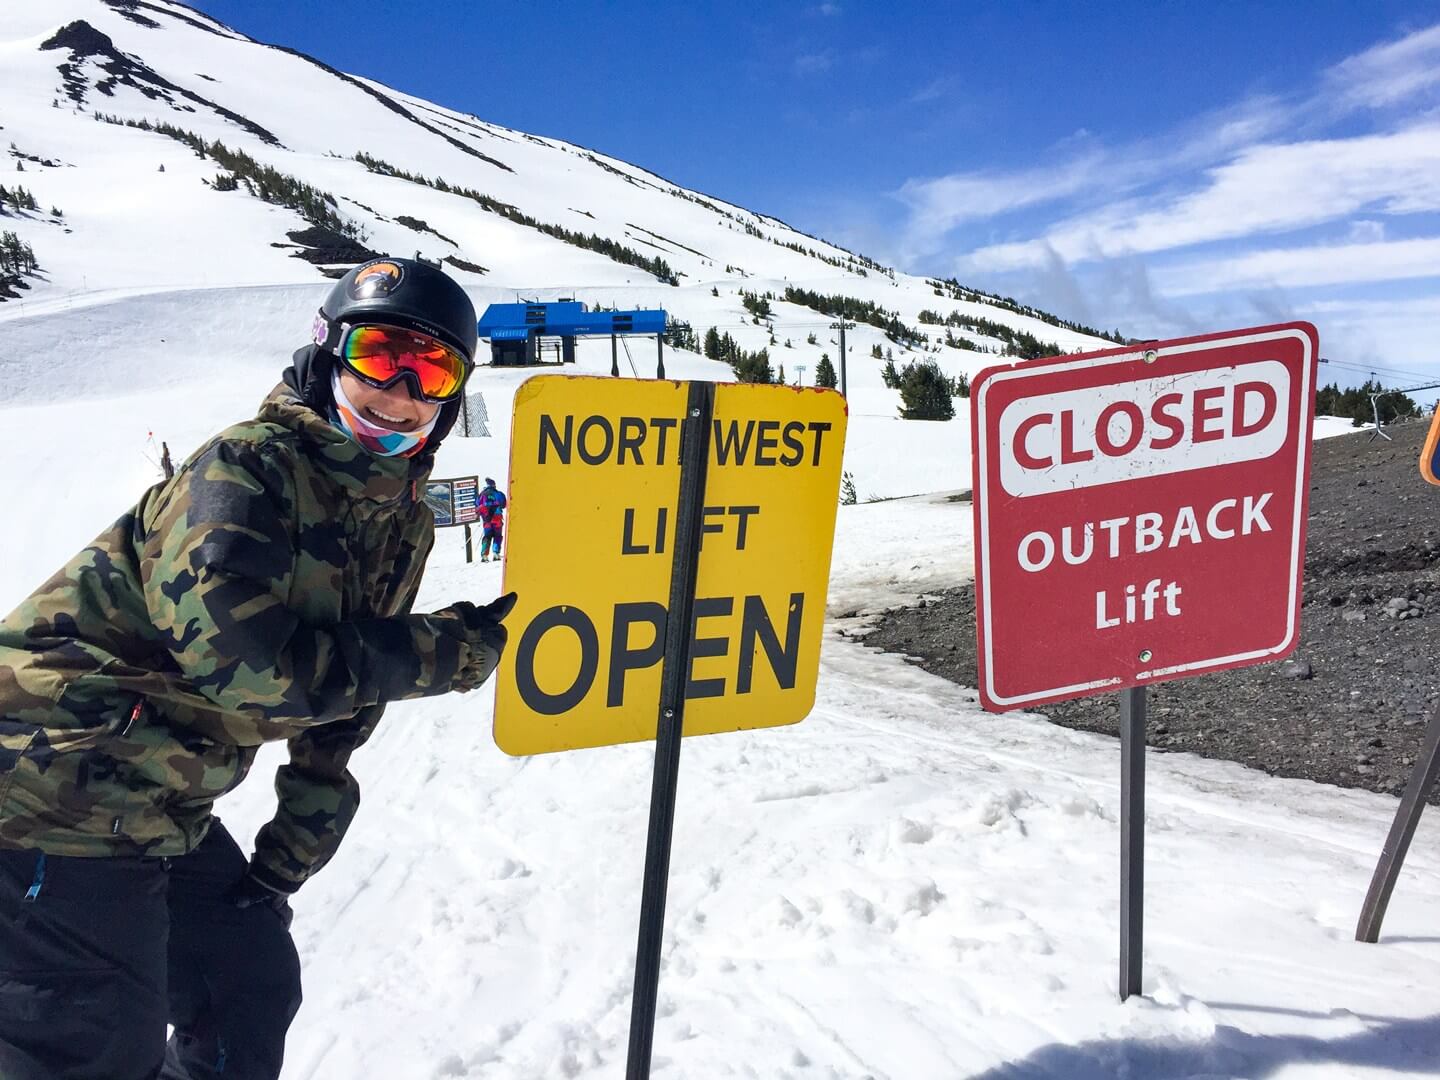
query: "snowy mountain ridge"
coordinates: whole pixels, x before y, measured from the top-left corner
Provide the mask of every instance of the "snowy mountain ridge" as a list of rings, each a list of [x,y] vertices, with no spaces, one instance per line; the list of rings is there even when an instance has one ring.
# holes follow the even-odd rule
[[[125,384],[99,392],[103,372],[66,385],[69,398],[174,383],[173,369],[205,356],[208,371],[233,388],[252,364],[272,370],[297,345],[332,276],[375,251],[439,258],[482,310],[488,302],[570,297],[608,308],[662,307],[701,338],[712,326],[750,354],[765,348],[776,377],[811,384],[822,361],[841,367],[834,316],[842,302],[852,321],[845,364],[854,450],[846,458],[862,500],[968,487],[968,421],[962,408],[950,423],[901,422],[899,393],[880,376],[883,363],[932,359],[950,378],[966,377],[1017,347],[1076,350],[1109,343],[957,284],[898,273],[748,209],[681,187],[645,169],[589,149],[499,126],[343,72],[280,45],[259,43],[174,0],[50,0],[0,9],[0,142],[15,170],[3,179],[33,199],[35,210],[8,208],[0,225],[33,253],[40,269],[7,286],[0,271],[0,327],[0,402],[56,400],[49,379],[33,377],[58,340],[84,351],[103,341]],[[731,366],[676,347],[667,351],[667,374],[715,379],[734,378]],[[609,342],[581,340],[578,370],[610,371]],[[653,343],[630,342],[622,371],[654,375]],[[229,307],[253,301],[265,312],[263,329]],[[483,372],[498,381],[492,415],[508,407],[507,376]],[[770,298],[768,317],[746,310],[747,295]],[[162,435],[183,446],[171,420]],[[89,329],[69,317],[84,310]]]
[[[786,282],[874,301],[913,325],[921,308],[967,312],[1074,350],[1096,339],[982,299],[953,302],[922,279],[900,274],[770,217],[672,183],[645,169],[581,146],[507,129],[343,72],[281,45],[263,45],[174,0],[49,0],[0,12],[0,87],[6,103],[0,116],[12,159],[29,170],[19,182],[36,195],[41,211],[5,222],[33,247],[45,272],[34,297],[116,288],[316,281],[305,242],[291,236],[316,225],[341,226],[371,250],[400,253],[418,249],[443,260],[463,282],[526,291],[651,284],[669,277],[683,286],[668,306],[687,319],[691,289],[772,289]],[[242,175],[238,190],[220,190],[225,164],[203,149],[216,143],[315,191],[332,215],[317,214],[270,190],[264,202]],[[325,237],[312,237],[312,259],[353,264],[360,250],[325,251]],[[604,240],[622,253],[595,251],[559,236]],[[365,161],[389,162],[421,183],[366,168]],[[173,253],[152,267],[132,257],[140,249]],[[777,312],[776,326],[818,313],[802,308]],[[999,349],[995,338],[960,334],[967,346]],[[441,189],[437,185],[483,194],[490,206]],[[974,366],[963,347],[953,359]]]

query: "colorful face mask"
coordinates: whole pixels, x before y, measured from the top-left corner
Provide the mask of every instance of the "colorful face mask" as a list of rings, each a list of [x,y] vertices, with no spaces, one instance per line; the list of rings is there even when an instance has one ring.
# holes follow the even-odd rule
[[[334,407],[330,420],[332,425],[372,454],[382,457],[408,457],[419,453],[424,447],[439,418],[438,410],[428,423],[412,431],[397,432],[364,419],[359,408],[352,403],[343,389],[338,369],[332,377],[332,395]]]

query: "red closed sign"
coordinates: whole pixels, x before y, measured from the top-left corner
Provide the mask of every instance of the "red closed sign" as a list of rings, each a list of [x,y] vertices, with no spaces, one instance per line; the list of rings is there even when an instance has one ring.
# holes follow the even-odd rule
[[[1318,337],[1310,324],[1293,323],[1035,361],[982,371],[972,383],[972,460],[980,697],[987,710],[1007,710],[1277,659],[1294,649],[1298,636]]]

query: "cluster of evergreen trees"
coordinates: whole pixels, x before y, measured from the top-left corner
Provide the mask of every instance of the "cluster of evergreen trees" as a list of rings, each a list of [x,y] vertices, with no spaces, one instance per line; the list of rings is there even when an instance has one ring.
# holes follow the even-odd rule
[[[866,323],[882,330],[893,340],[903,345],[914,346],[928,340],[926,335],[904,324],[896,314],[878,306],[872,302],[842,295],[828,295],[788,285],[783,296],[785,301],[805,306],[831,317]]]
[[[663,257],[649,257],[605,237],[577,232],[560,226],[542,222],[524,213],[514,206],[470,188],[452,185],[441,177],[430,178],[405,171],[362,151],[355,155],[355,160],[374,173],[393,177],[472,200],[488,211],[572,245],[599,253],[619,263],[634,266],[652,274],[664,284],[678,285],[678,277]]]
[[[702,349],[703,355],[712,360],[721,360],[730,364],[734,369],[738,382],[775,383],[775,375],[770,363],[768,349],[764,348],[752,353],[741,348],[728,332],[721,334],[712,326],[706,331]]]
[[[947,295],[952,299],[988,304],[1042,321],[1048,324],[1124,344],[1128,342],[1118,329],[1111,331],[1100,330],[1071,320],[1063,319],[1037,308],[1021,304],[1012,298],[994,296],[965,288],[955,278],[927,279],[936,295]]]
[[[267,202],[296,210],[310,224],[329,229],[353,240],[363,242],[366,238],[364,227],[338,213],[336,197],[260,162],[241,150],[232,150],[217,140],[208,144],[197,134],[164,122],[124,119],[96,112],[95,120],[163,134],[191,148],[198,157],[212,159],[229,172],[216,178],[213,186],[218,190],[234,190],[243,185],[249,193]]]
[[[96,121],[163,134],[190,147],[198,157],[204,158],[206,154],[206,143],[202,136],[162,121],[151,121],[147,119],[126,119],[110,114],[104,114],[97,111],[92,115]]]
[[[663,341],[673,348],[684,349],[699,352],[700,348],[699,340],[694,330],[689,323],[681,322],[669,322],[662,337]],[[597,307],[591,310],[599,310]]]
[[[0,234],[0,276],[14,277],[34,271],[38,266],[32,247],[27,243],[21,240],[15,232],[8,230]]]
[[[813,258],[844,270],[848,270],[862,277],[868,277],[868,271],[858,264],[853,256],[843,259],[821,253],[810,247],[794,242],[782,241],[772,237],[766,237],[776,245]]]
[[[17,212],[25,210],[32,211],[38,211],[38,206],[33,194],[22,186],[9,189],[0,184],[0,215],[4,215],[6,206]]]
[[[761,295],[741,290],[740,294],[743,306],[757,320],[771,318],[772,312],[769,301],[775,297],[772,292]]]
[[[1316,414],[1351,418],[1355,426],[1374,423],[1376,406],[1381,423],[1389,423],[1401,417],[1418,415],[1420,411],[1416,402],[1406,394],[1398,392],[1388,392],[1376,381],[1368,380],[1360,386],[1341,390],[1335,382],[1320,388],[1316,394]],[[1371,394],[1385,394],[1372,408]]]
[[[893,272],[868,257],[858,255],[841,247],[848,255],[843,259],[823,254],[800,243],[780,240],[773,236],[765,233],[749,222],[722,208],[706,198],[692,194],[676,186],[672,185],[663,189],[672,196],[697,204],[733,222],[738,220],[748,234],[763,238],[776,245],[850,271],[867,278],[866,266],[883,273],[888,273],[893,277]],[[609,169],[603,162],[595,161],[603,167]],[[634,178],[627,177],[633,184]],[[727,266],[727,273],[733,271]],[[834,248],[840,245],[830,244]]]
[[[882,382],[887,387],[901,391],[903,405],[900,416],[907,419],[948,420],[954,416],[953,397],[969,397],[969,378],[963,374],[953,378],[946,376],[934,360],[907,363],[903,369],[897,368],[892,355],[881,369]]]
[[[956,386],[932,359],[909,364],[899,374],[899,388],[902,400],[900,414],[903,419],[944,421],[952,419],[955,414],[953,399]]]
[[[242,151],[229,149],[217,140],[206,147],[208,155],[235,177],[247,190],[264,201],[294,209],[312,224],[331,229],[344,236],[362,243],[367,239],[365,231],[358,223],[339,214],[334,196],[257,161]]]
[[[926,309],[919,312],[918,319],[923,324],[951,327],[994,338],[1005,343],[1004,354],[1029,359],[1062,354],[1063,350],[1055,343],[1042,341],[1029,332],[981,317],[952,312],[944,316],[932,310]],[[953,340],[947,336],[947,343]]]

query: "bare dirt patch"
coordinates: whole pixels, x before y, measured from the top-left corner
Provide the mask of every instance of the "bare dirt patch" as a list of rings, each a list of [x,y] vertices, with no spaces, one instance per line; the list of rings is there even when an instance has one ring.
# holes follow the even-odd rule
[[[1316,443],[1313,457],[1300,645],[1290,660],[1156,685],[1150,689],[1147,745],[1236,761],[1278,775],[1397,794],[1408,780],[1427,720],[1440,701],[1440,490],[1422,481],[1416,462],[1429,424],[1413,420],[1385,429],[1394,442],[1372,437],[1368,429]],[[968,687],[977,685],[974,592],[968,585],[922,601],[920,606],[887,612],[863,638],[867,644],[903,654],[923,668]],[[1062,726],[1117,735],[1118,701],[1113,693],[1036,709]]]

